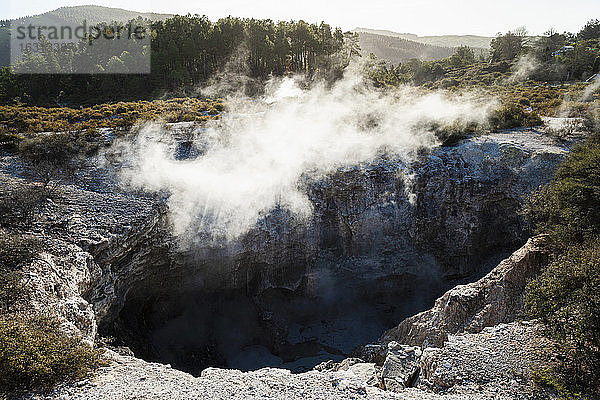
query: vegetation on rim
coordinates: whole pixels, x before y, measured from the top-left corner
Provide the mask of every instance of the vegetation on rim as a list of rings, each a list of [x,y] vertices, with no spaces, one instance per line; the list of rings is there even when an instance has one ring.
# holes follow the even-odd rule
[[[94,368],[101,364],[101,352],[93,348],[76,337],[72,337],[61,331],[58,323],[54,320],[38,316],[30,316],[12,315],[0,317],[0,393],[12,393],[48,390],[59,383],[81,379],[89,375]]]
[[[526,310],[529,317],[540,319],[546,328],[546,333],[557,342],[558,362],[548,371],[541,375],[540,381],[553,386],[567,397],[578,393],[593,399],[600,391],[600,198],[600,142],[597,135],[576,147],[558,170],[552,182],[533,195],[526,207],[526,212],[536,231],[550,234],[556,255],[554,259],[539,276],[528,285],[525,298]]]

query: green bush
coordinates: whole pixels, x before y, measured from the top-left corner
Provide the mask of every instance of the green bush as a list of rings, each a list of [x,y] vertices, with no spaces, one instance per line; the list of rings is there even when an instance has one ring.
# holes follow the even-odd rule
[[[0,393],[11,394],[28,391],[45,391],[62,382],[73,381],[86,377],[100,363],[100,352],[76,338],[71,337],[61,332],[57,322],[46,318],[38,317],[18,317],[14,316],[0,317]]]
[[[600,234],[600,144],[597,140],[592,138],[582,145],[575,147],[557,171],[551,183],[537,192],[533,194],[525,208],[525,212],[537,233],[549,233],[557,248],[565,247],[572,243],[579,243]]]
[[[492,113],[489,118],[490,125],[494,130],[505,129],[509,129],[527,126],[529,127],[542,125],[542,121],[538,114],[533,111],[525,111],[521,105],[514,103],[509,103],[503,105]]]
[[[525,297],[526,312],[530,317],[539,318],[545,327],[547,333],[558,345],[557,362],[545,381],[554,382],[552,386],[570,393],[584,393],[585,398],[596,398],[600,390],[600,143],[593,136],[586,143],[576,147],[561,165],[551,183],[532,196],[526,207],[526,214],[537,232],[546,232],[550,234],[556,255],[554,261],[535,279],[527,287]]]
[[[530,317],[539,318],[544,325],[549,336],[555,339],[560,345],[563,361],[554,371],[571,391],[581,392],[600,393],[600,238],[570,247],[550,264],[543,273],[528,285],[525,300],[526,309]]]

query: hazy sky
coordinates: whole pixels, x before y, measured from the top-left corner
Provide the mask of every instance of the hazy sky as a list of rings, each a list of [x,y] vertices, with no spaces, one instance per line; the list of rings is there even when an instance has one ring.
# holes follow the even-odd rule
[[[587,20],[600,17],[600,0],[573,0],[569,1],[545,0],[402,0],[395,1],[369,0],[354,1],[350,0],[220,0],[201,1],[183,0],[28,0],[0,0],[4,5],[0,12],[0,18],[11,18],[36,14],[55,9],[61,6],[92,4],[123,8],[136,11],[183,14],[194,13],[207,15],[212,21],[227,15],[243,17],[270,18],[276,20],[303,19],[309,22],[324,21],[347,30],[360,26],[364,27],[414,33],[422,35],[449,34],[473,34],[493,36],[498,32],[525,25],[532,34],[539,34],[552,27],[559,31],[578,31]]]

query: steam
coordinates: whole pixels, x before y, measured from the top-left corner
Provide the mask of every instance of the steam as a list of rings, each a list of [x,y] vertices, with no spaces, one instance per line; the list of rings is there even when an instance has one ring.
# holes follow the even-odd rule
[[[587,102],[592,100],[592,96],[599,88],[600,90],[600,73],[596,74],[590,85],[587,86],[582,95],[580,101],[582,101]]]
[[[517,62],[513,67],[514,71],[511,76],[507,79],[507,83],[512,83],[524,81],[528,79],[541,65],[534,55],[525,54],[521,56]]]
[[[439,144],[430,125],[483,123],[493,102],[478,100],[472,95],[446,95],[442,93],[423,93],[410,87],[384,92],[369,88],[358,75],[351,74],[330,87],[319,83],[309,90],[301,90],[293,77],[270,81],[266,86],[264,99],[256,100],[241,98],[229,99],[228,104],[235,104],[222,119],[193,132],[192,141],[201,154],[195,159],[177,160],[173,153],[177,142],[165,127],[158,124],[148,124],[142,127],[135,140],[122,143],[120,149],[129,166],[122,171],[122,180],[133,188],[168,192],[170,213],[175,235],[194,239],[233,240],[245,234],[274,209],[283,208],[299,220],[309,219],[313,207],[302,186],[306,178],[319,178],[340,168],[368,163],[385,153],[406,160],[413,158],[419,149],[432,147]]]
[[[600,74],[596,74],[595,76],[589,85],[587,85],[583,92],[576,97],[569,98],[569,95],[565,96],[556,114],[558,118],[566,118],[570,116],[574,108],[574,104],[581,103],[588,103],[588,110],[592,111],[591,114],[594,114],[593,104],[591,104],[594,100],[593,96],[600,88]]]

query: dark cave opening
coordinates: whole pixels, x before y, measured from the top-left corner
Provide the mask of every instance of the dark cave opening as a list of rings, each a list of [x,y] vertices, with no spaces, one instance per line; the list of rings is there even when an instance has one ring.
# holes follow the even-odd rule
[[[445,290],[447,284],[433,277],[421,277],[410,274],[400,274],[369,280],[347,280],[329,281],[317,290],[305,280],[297,289],[271,288],[258,293],[250,293],[244,289],[208,290],[162,279],[159,285],[155,279],[130,288],[118,317],[100,325],[100,335],[116,338],[115,344],[128,346],[138,358],[167,364],[197,376],[207,367],[233,368],[245,371],[268,367],[284,368],[296,372],[306,371],[326,360],[340,361],[349,356],[356,347],[376,341],[384,331],[396,325],[404,318],[432,306],[435,298]]]

